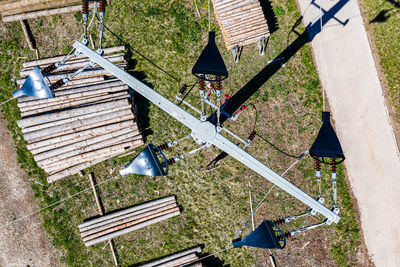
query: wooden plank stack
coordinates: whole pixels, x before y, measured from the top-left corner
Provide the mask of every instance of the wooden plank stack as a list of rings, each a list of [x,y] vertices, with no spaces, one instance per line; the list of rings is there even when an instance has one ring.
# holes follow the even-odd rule
[[[104,70],[97,67],[87,69],[68,83],[54,91],[55,98],[45,99],[30,97],[19,97],[18,104],[22,118],[17,122],[22,130],[25,139],[28,143],[27,147],[32,153],[37,164],[49,174],[47,182],[53,182],[64,177],[77,173],[81,170],[122,153],[129,149],[142,145],[143,141],[136,122],[132,107],[133,100],[129,91],[129,87]],[[47,76],[53,82],[84,66],[90,61],[82,56],[75,58]],[[127,64],[123,56],[124,46],[104,49],[105,57],[122,68],[126,68]],[[34,66],[44,67],[63,58],[61,56],[23,63],[24,68],[20,73],[22,77],[27,76]],[[24,84],[25,78],[18,80],[18,84]]]
[[[201,247],[200,246],[181,252],[162,258],[149,263],[144,264],[138,266],[143,267],[176,267],[180,266],[195,267],[201,267],[204,265],[200,262],[196,262],[199,258],[198,256],[201,252]],[[193,262],[192,264],[190,263]]]
[[[262,36],[266,38],[270,35],[266,19],[265,18],[259,0],[212,0],[213,2],[214,12],[221,29],[227,49],[231,49],[235,46],[243,46],[258,42]]]
[[[71,12],[77,12],[81,10],[81,0],[4,0],[0,2],[0,11],[2,14],[3,21],[7,22],[30,19],[46,16]]]
[[[142,204],[131,207],[99,217],[91,219],[78,225],[82,238],[86,246],[90,246],[105,241],[107,241],[113,238],[136,230],[164,220],[176,216],[180,214],[180,210],[177,204],[174,196],[171,196],[155,200]]]

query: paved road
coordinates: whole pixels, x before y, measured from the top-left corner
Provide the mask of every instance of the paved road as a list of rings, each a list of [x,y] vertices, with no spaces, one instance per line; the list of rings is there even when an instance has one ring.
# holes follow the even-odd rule
[[[398,149],[393,133],[377,72],[358,4],[356,0],[323,0],[323,8],[328,11],[336,4],[343,3],[335,16],[343,22],[349,19],[348,23],[344,26],[337,21],[331,19],[323,28],[323,77],[333,117],[336,123],[337,132],[345,153],[346,159],[345,164],[353,192],[358,202],[361,215],[362,226],[367,247],[374,263],[378,266],[400,266],[400,161]],[[319,9],[308,0],[298,0],[306,25],[319,19]],[[321,33],[311,41],[319,72],[322,68],[321,61]],[[321,0],[316,0],[317,5]]]
[[[33,198],[30,187],[26,179],[26,174],[19,166],[17,162],[15,149],[9,132],[0,114],[0,266],[9,267],[44,266],[59,266],[58,257],[36,215],[7,226],[4,226],[15,218],[19,218],[33,211],[37,210],[37,206],[33,203]]]

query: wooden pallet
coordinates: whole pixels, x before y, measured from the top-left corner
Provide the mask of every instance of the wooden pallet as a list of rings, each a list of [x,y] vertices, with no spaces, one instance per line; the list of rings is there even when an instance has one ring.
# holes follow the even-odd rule
[[[226,46],[229,50],[237,46],[241,47],[247,45],[258,42],[262,37],[267,38],[270,34],[266,20],[260,4],[259,0],[212,0],[213,2],[214,12],[221,29]]]

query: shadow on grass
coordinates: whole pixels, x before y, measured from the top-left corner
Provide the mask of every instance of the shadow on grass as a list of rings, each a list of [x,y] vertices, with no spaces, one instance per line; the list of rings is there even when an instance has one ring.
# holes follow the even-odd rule
[[[393,14],[399,12],[400,10],[400,2],[397,2],[393,0],[385,0],[390,3],[394,6],[394,7],[390,9],[381,10],[377,15],[376,17],[369,21],[369,23],[383,23],[387,21]]]
[[[147,136],[151,135],[154,132],[150,128],[149,114],[150,110],[150,102],[144,97],[133,90],[131,90],[130,93],[132,95],[134,112],[138,125],[139,129],[142,134],[144,142],[146,142]],[[126,58],[128,63],[128,73],[145,84],[152,88],[152,84],[146,82],[146,76],[144,72],[134,70],[137,64],[137,60],[132,58],[132,52],[128,46],[128,50],[126,54]]]
[[[321,32],[320,20],[322,19],[322,25],[325,25],[329,21],[333,19],[339,22],[344,26],[346,25],[349,20],[343,22],[335,17],[338,11],[342,9],[350,0],[340,0],[330,9],[326,11],[324,9],[324,14],[321,19],[307,25],[305,31],[302,33],[298,33],[297,39],[287,46],[287,48],[278,55],[275,58],[272,62],[266,66],[234,95],[228,100],[224,106],[224,111],[231,116],[233,114],[264,84],[275,74],[282,68],[283,64],[287,62],[305,45],[313,40],[317,34]],[[206,119],[215,125],[217,124],[217,118],[215,113]],[[220,120],[221,124],[225,122],[228,118],[226,115],[222,114]],[[311,4],[319,8],[319,6],[313,1]],[[274,62],[280,62],[278,63],[272,63]],[[296,24],[298,24],[297,20]]]
[[[203,267],[230,267],[230,265],[226,264],[224,264],[224,261],[213,255],[208,253],[202,253],[200,254],[196,253],[196,254],[200,260],[180,265],[172,265],[175,266],[179,266],[183,267],[184,266],[186,267],[195,266],[195,263],[197,263],[201,262]],[[132,267],[143,266],[141,265],[152,263],[156,261],[161,260],[166,257],[172,256],[181,253],[195,248],[199,246],[202,250],[206,246],[203,244],[199,244],[201,245],[191,247],[187,249],[168,255],[157,258],[151,260],[130,265],[130,267]],[[175,259],[170,259],[170,261],[174,260]],[[157,264],[153,266],[158,266],[158,264]]]
[[[337,19],[335,16],[339,10],[343,8],[350,0],[341,0],[328,11],[324,10],[324,14],[320,20],[318,20],[313,23],[308,25],[303,33],[299,33],[296,29],[300,24],[304,16],[300,16],[293,25],[289,34],[293,32],[299,37],[291,43],[287,45],[287,48],[283,51],[269,64],[265,67],[235,94],[230,98],[227,101],[223,108],[226,114],[231,116],[265,83],[276,73],[281,69],[283,65],[291,59],[303,46],[312,41],[317,34],[321,32],[321,20],[322,18],[322,26],[332,19],[333,19],[345,26],[349,20],[343,22]],[[206,167],[207,170],[211,170],[219,167],[218,162],[228,156],[228,154],[222,151],[218,156],[211,161]],[[217,118],[215,113],[206,119],[215,125],[217,125]],[[220,122],[223,123],[230,118],[225,115],[221,114]],[[319,8],[319,7],[313,0],[311,4]],[[276,149],[276,145],[272,147]]]
[[[268,27],[270,34],[274,33],[279,27],[278,25],[277,18],[269,1],[267,0],[259,0],[260,4],[262,8],[263,13],[268,25]]]

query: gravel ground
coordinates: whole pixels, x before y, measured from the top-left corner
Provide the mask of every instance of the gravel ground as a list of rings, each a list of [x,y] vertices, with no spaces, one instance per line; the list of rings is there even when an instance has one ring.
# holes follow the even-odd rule
[[[57,254],[45,232],[37,215],[30,216],[13,224],[7,224],[13,220],[19,218],[38,209],[34,202],[30,187],[27,181],[25,172],[21,170],[18,164],[14,147],[12,142],[12,138],[8,131],[3,118],[0,118],[0,266],[53,266],[60,266]]]

